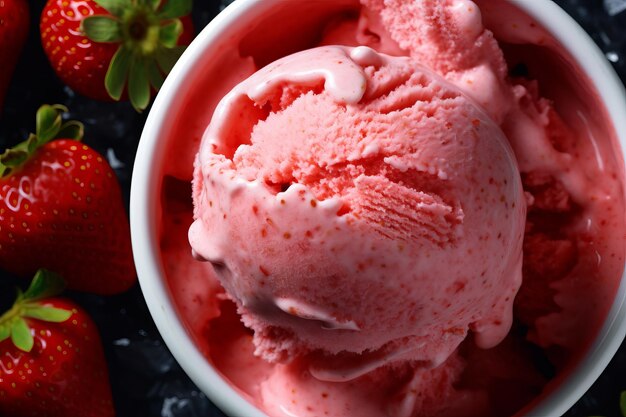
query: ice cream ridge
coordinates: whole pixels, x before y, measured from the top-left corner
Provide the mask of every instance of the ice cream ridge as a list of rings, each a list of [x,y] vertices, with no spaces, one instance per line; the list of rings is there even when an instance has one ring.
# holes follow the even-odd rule
[[[405,417],[426,416],[510,416],[546,390],[546,385],[593,336],[609,305],[599,307],[593,300],[610,300],[623,264],[623,201],[618,168],[608,149],[589,134],[571,129],[531,78],[511,74],[503,52],[492,32],[484,27],[480,8],[469,0],[363,0],[359,15],[329,21],[317,45],[273,61],[237,84],[217,105],[195,160],[193,179],[193,221],[187,235],[196,260],[206,262],[194,271],[212,282],[213,299],[205,333],[208,355],[225,376],[269,416]],[[590,306],[579,301],[582,294],[587,294]],[[599,184],[597,177],[613,178]]]

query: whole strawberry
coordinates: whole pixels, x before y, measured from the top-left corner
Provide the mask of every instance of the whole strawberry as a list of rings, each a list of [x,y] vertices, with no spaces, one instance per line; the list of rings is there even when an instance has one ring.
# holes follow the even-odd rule
[[[37,273],[26,293],[18,292],[18,296],[12,308],[0,317],[0,416],[15,417],[110,417],[114,416],[107,368],[97,328],[87,314],[71,301],[54,297],[62,288],[59,279],[53,274],[41,269]]]
[[[152,91],[158,90],[166,76],[193,36],[193,28],[189,14],[191,10],[191,0],[48,0],[40,19],[41,40],[45,51],[54,69],[63,82],[82,95],[99,100],[118,100],[127,94],[133,106],[139,111],[145,109],[149,103]]]
[[[26,0],[2,0],[0,3],[0,111],[2,108],[5,95],[16,64],[27,37],[29,26],[29,12],[28,5]]]
[[[21,276],[31,276],[38,268],[47,268],[63,275],[71,289],[102,294],[118,293],[128,289],[136,280],[131,248],[129,227],[119,185],[113,171],[104,158],[92,149],[76,140],[82,137],[82,124],[75,122],[62,122],[61,114],[68,110],[61,106],[43,105],[37,113],[37,133],[0,156],[0,268]]]

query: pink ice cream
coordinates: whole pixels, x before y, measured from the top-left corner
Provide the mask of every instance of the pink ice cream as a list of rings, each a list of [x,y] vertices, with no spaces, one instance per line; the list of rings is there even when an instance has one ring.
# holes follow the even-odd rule
[[[192,221],[188,196],[177,191],[192,178],[187,165],[171,168],[164,192],[163,252],[171,288],[192,333],[209,360],[248,398],[269,416],[336,417],[510,416],[549,390],[556,374],[562,377],[593,339],[608,310],[624,265],[623,166],[615,158],[610,135],[600,133],[605,125],[592,92],[553,87],[580,76],[574,72],[562,74],[555,41],[534,22],[498,0],[361,0],[327,17],[317,36],[303,35],[302,46],[268,59],[268,52],[245,56],[268,31],[245,37],[239,46],[243,58],[226,57],[225,62],[238,62],[239,85],[229,78],[219,88],[222,98],[202,139],[193,177],[193,221],[188,236],[196,258],[207,262],[192,262],[188,249],[176,244]],[[206,96],[214,84],[208,82],[189,109],[213,110],[218,94]],[[302,21],[322,16],[320,3],[312,2]],[[509,72],[516,64],[523,64],[520,76]],[[541,96],[545,90],[557,103]]]
[[[521,249],[525,211],[521,180],[513,152],[501,130],[478,105],[447,81],[409,58],[385,56],[367,47],[351,48],[327,46],[301,52],[272,63],[233,89],[219,104],[198,156],[194,188],[195,221],[190,230],[190,242],[197,256],[212,262],[228,294],[235,300],[247,326],[254,330],[257,353],[271,361],[282,361],[313,352],[321,356],[312,361],[311,372],[321,380],[350,380],[389,362],[413,360],[432,368],[444,362],[472,329],[481,348],[493,347],[506,336],[512,322],[512,303],[521,281]]]

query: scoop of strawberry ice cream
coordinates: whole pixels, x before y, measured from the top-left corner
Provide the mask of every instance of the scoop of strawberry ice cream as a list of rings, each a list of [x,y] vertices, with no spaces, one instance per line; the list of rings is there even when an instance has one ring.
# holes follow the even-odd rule
[[[349,380],[388,363],[404,360],[419,361],[426,367],[440,365],[472,330],[479,347],[492,347],[504,338],[511,325],[512,303],[521,281],[521,248],[526,207],[515,157],[502,131],[478,105],[447,81],[408,58],[380,54],[369,48],[328,46],[297,53],[270,64],[234,88],[219,104],[197,157],[194,179],[195,220],[188,235],[196,257],[212,262],[223,286],[237,305],[245,324],[253,330],[257,353],[269,361],[286,361],[297,356],[310,355],[311,371],[319,380]]]

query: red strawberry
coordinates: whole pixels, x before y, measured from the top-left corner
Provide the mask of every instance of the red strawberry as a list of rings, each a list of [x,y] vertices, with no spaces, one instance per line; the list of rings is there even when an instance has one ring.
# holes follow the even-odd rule
[[[97,328],[88,315],[71,301],[59,298],[51,298],[60,288],[55,275],[43,270],[37,273],[26,293],[19,293],[14,306],[0,317],[0,415],[15,417],[113,417],[114,413],[106,363]]]
[[[28,5],[26,0],[2,0],[0,3],[0,111],[3,105],[3,100],[19,56],[27,37],[29,25],[29,12]]]
[[[76,122],[62,123],[61,113],[68,110],[61,106],[43,105],[37,113],[37,134],[0,156],[0,268],[22,276],[31,276],[39,268],[46,268],[62,274],[72,289],[103,294],[117,293],[128,289],[136,279],[130,243],[129,227],[119,185],[113,171],[104,158],[87,146],[69,138],[81,138],[83,126]],[[65,139],[51,140],[58,136]]]
[[[40,25],[41,38],[44,49],[55,71],[65,84],[85,96],[101,100],[119,100],[126,92],[137,111],[145,109],[149,103],[152,90],[158,89],[187,44],[192,40],[193,27],[189,16],[192,0],[48,0],[41,16]]]

